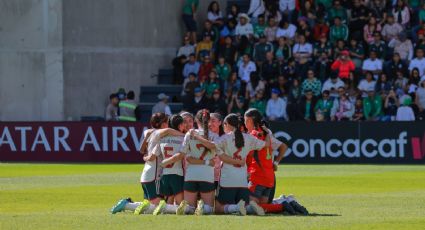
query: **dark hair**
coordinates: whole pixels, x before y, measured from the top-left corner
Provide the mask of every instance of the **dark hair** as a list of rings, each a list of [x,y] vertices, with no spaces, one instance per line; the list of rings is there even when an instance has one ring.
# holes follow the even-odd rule
[[[212,113],[211,112],[210,117],[213,117],[217,119],[222,122],[223,120],[223,118],[221,114],[219,113]],[[221,136],[224,134],[223,126],[222,123],[219,127],[219,131],[218,135]]]
[[[208,12],[212,12],[216,14],[218,14],[220,11],[220,7],[218,2],[217,1],[213,1],[209,4],[208,8]],[[214,12],[213,9],[213,5],[216,4],[217,4],[217,9],[218,7],[217,11]]]
[[[131,100],[134,100],[135,96],[135,95],[134,91],[129,91],[127,94],[127,98]]]
[[[199,110],[196,115],[195,118],[198,122],[202,124],[203,132],[204,130],[204,138],[207,139],[208,139],[209,136],[208,123],[210,119],[210,112],[206,109],[201,109],[203,110]]]
[[[265,137],[269,134],[268,133],[262,126],[264,125],[263,118],[263,117],[261,114],[257,109],[253,108],[252,108],[245,112],[244,116],[252,119],[254,124],[254,128],[257,130],[261,130],[261,133],[257,136],[260,137]],[[258,153],[258,150],[255,150],[253,154],[253,157],[259,166],[262,168]]]
[[[177,114],[176,115],[172,115],[169,120],[169,127],[174,129],[177,130],[178,130],[179,125],[183,123],[184,121],[183,117]]]
[[[167,122],[168,120],[168,116],[164,113],[156,113],[152,115],[150,120],[150,124],[152,128],[159,129],[163,123]]]
[[[238,116],[235,114],[231,113],[225,117],[224,122],[231,126],[235,128],[234,134],[235,136],[235,144],[236,148],[240,148],[244,147],[244,139],[242,133],[240,129],[240,122]]]
[[[112,94],[110,94],[109,99],[112,100],[114,98],[118,98],[118,95],[114,93]]]

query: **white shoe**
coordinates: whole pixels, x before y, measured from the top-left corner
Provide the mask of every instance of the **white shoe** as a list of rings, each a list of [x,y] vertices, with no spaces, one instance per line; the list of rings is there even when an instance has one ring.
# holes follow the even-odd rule
[[[188,205],[187,201],[183,200],[180,204],[176,211],[176,215],[185,215],[185,212]]]
[[[199,200],[197,204],[197,207],[195,211],[195,215],[198,215],[199,216],[204,214],[204,204],[203,200]]]
[[[239,209],[239,211],[240,215],[245,216],[247,213],[245,205],[245,201],[241,200],[240,200],[237,205],[238,205]]]
[[[262,216],[266,215],[265,214],[265,212],[263,208],[258,205],[255,201],[250,201],[249,204],[250,205],[252,206],[257,215]]]

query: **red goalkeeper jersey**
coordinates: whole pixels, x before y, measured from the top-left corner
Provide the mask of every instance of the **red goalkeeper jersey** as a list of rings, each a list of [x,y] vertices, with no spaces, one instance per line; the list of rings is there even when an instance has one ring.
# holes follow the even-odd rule
[[[270,188],[274,186],[274,170],[273,163],[272,150],[271,146],[262,148],[258,153],[258,163],[254,156],[254,151],[250,152],[246,160],[249,177],[249,181],[253,184],[260,185]],[[267,136],[264,136],[262,131],[253,130],[250,134],[261,140],[265,140]]]

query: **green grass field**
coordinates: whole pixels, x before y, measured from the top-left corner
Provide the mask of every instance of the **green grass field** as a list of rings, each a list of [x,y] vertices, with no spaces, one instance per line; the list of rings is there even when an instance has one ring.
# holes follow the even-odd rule
[[[151,216],[146,215],[136,216],[130,213],[109,214],[109,209],[120,197],[131,197],[135,200],[142,200],[142,195],[139,178],[142,165],[90,164],[0,164],[0,229],[163,229],[332,229],[425,229],[425,166],[321,165],[283,165],[277,174],[278,180],[278,188],[277,193],[294,194],[310,211],[319,215],[303,217],[278,215],[263,217],[249,216],[245,217],[235,216]]]

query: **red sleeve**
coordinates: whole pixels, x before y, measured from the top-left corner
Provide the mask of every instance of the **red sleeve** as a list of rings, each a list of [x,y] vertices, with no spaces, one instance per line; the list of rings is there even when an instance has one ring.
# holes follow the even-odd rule
[[[350,62],[349,67],[351,71],[355,70],[355,66],[353,62],[353,61],[350,60]]]
[[[340,67],[340,63],[341,64],[339,60],[337,60],[332,64],[331,68],[332,70],[336,70]]]

